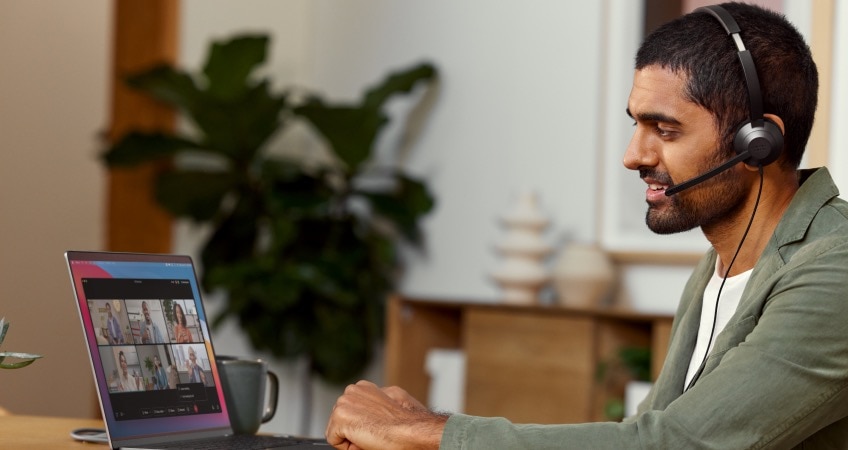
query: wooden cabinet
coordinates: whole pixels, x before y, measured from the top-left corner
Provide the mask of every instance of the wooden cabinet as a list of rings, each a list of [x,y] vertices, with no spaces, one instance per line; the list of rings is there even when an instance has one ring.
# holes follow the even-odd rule
[[[643,346],[652,349],[652,374],[656,376],[665,357],[672,321],[671,316],[644,314],[616,308],[587,309],[552,306],[526,306],[438,301],[393,297],[388,304],[386,352],[386,383],[403,387],[417,398],[426,401],[430,382],[425,366],[426,353],[433,348],[453,348],[465,350],[466,358],[465,412],[474,415],[505,417],[517,423],[570,423],[605,420],[603,406],[610,399],[623,397],[623,383],[614,384],[598,382],[596,375],[599,363],[612,360],[622,347]]]

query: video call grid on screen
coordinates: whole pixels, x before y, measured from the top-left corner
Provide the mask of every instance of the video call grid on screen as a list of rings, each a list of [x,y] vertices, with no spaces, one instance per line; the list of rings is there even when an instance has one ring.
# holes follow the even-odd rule
[[[216,394],[210,359],[206,349],[190,281],[182,279],[83,278],[82,282],[91,321],[97,340],[97,348],[105,377],[115,420],[128,420],[205,413],[221,413],[221,407]]]

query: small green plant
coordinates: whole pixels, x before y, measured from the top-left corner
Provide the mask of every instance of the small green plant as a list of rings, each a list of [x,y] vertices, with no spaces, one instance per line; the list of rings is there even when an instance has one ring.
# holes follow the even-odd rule
[[[37,359],[41,358],[41,355],[27,353],[9,352],[0,352],[0,369],[18,369],[29,365]],[[5,321],[5,318],[0,318],[0,346],[4,340],[10,324]],[[11,358],[17,360],[13,362],[6,362],[6,358]]]
[[[145,367],[152,373],[154,370],[154,364],[152,360],[148,355],[146,358],[145,356],[144,363]]]
[[[612,388],[621,386],[629,380],[638,381],[650,381],[651,357],[651,349],[644,347],[622,347],[612,360],[599,363],[596,374],[597,381]],[[625,411],[624,399],[616,397],[608,400],[604,406],[604,415],[610,420],[617,421],[623,419]]]

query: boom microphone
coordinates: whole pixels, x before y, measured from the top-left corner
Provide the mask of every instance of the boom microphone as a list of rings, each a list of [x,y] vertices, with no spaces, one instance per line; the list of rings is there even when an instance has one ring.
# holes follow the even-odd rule
[[[747,159],[751,156],[749,151],[746,150],[720,165],[700,175],[681,183],[675,185],[665,190],[665,195],[668,196],[674,195],[680,192],[703,182],[734,166],[734,165]]]

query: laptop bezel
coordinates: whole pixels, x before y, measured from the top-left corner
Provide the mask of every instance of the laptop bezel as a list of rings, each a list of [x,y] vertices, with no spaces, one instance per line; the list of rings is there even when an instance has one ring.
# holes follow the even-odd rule
[[[70,250],[65,252],[65,259],[70,279],[88,356],[102,418],[103,418],[110,447],[115,448],[134,447],[186,440],[225,436],[233,433],[227,414],[227,409],[216,364],[216,354],[206,319],[206,314],[199,287],[199,283],[192,258],[186,255],[122,252],[86,251]],[[98,376],[95,357],[102,367],[99,352],[96,356],[92,351],[98,351],[99,347],[95,338],[91,336],[82,314],[88,314],[86,297],[81,299],[73,270],[72,261],[96,261],[111,262],[188,264],[191,268],[191,281],[195,299],[195,306],[202,312],[203,322],[201,329],[209,349],[209,360],[213,377],[213,382],[219,397],[220,404],[223,406],[220,418],[226,425],[193,430],[182,430],[152,434],[115,436],[112,429],[117,421],[111,417],[112,411],[108,411],[102,396],[109,395],[109,387],[102,384],[106,381]],[[185,417],[138,419],[132,421],[179,420],[195,416],[183,416]]]

